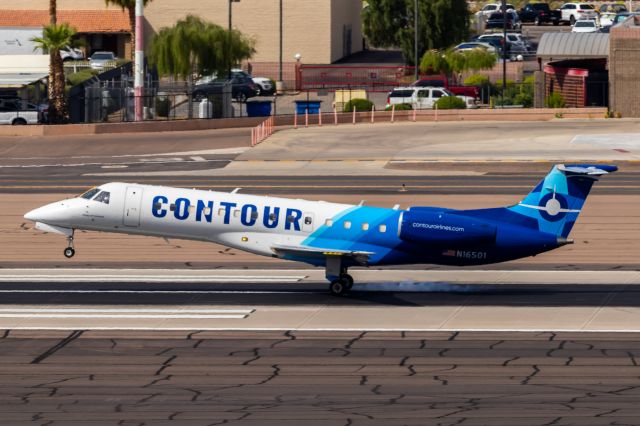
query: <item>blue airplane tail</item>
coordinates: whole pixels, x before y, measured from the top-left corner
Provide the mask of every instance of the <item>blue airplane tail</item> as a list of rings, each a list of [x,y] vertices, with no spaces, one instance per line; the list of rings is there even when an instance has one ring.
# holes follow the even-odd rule
[[[554,166],[547,176],[517,205],[504,208],[477,210],[463,212],[471,216],[482,217],[536,229],[540,231],[567,238],[595,181],[601,176],[616,171],[618,166],[610,165],[603,165],[581,164],[565,165],[561,164]]]

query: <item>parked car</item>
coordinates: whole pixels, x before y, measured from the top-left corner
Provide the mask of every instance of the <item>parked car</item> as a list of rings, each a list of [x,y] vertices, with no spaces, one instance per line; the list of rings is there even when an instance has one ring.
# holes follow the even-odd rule
[[[248,73],[243,70],[235,68],[231,70],[231,77],[242,77],[251,79],[257,86],[257,95],[262,95],[266,96],[271,95],[275,92],[275,88],[273,83],[272,83],[271,79],[264,77],[255,77]],[[203,84],[211,82],[218,79],[215,74],[211,74],[213,75],[203,77],[199,80],[197,84]]]
[[[487,4],[477,13],[483,15],[486,17],[488,17],[492,14],[501,10],[501,4],[497,3],[489,3],[491,4]],[[511,4],[507,4],[506,7],[507,10],[514,9],[516,8]]]
[[[104,69],[106,65],[110,62],[115,62],[116,58],[113,52],[103,51],[99,51],[94,53],[93,53],[89,59],[91,69],[95,69],[100,70]]]
[[[429,76],[424,76],[418,80],[412,83],[411,87],[439,87],[444,88],[456,95],[467,96],[476,99],[479,97],[480,93],[479,88],[472,86],[462,86],[449,84],[448,78],[444,75],[433,75]]]
[[[491,53],[497,53],[498,49],[491,44],[477,41],[478,42],[468,42],[460,43],[459,45],[455,46],[453,50],[458,51],[469,51],[475,49],[484,49]]]
[[[197,84],[192,94],[194,99],[198,101],[213,95],[221,94],[225,83],[230,82],[232,89],[232,97],[240,102],[244,102],[249,98],[257,96],[260,90],[258,85],[254,83],[252,79],[246,76],[236,75],[231,80],[223,79],[219,79],[204,83]]]
[[[498,29],[503,28],[504,24],[504,17],[502,12],[497,12],[490,15],[485,25],[485,29]],[[522,25],[520,20],[516,12],[512,10],[507,10],[507,14],[506,27],[509,30],[520,30]]]
[[[565,3],[560,7],[561,15],[561,22],[565,22],[573,25],[577,20],[592,19],[596,20],[598,15],[592,4],[586,3]]]
[[[622,22],[631,16],[636,16],[640,15],[640,12],[636,11],[637,12],[621,12],[617,14],[613,20],[612,25],[614,25],[618,24]]]
[[[399,104],[411,104],[413,109],[430,109],[434,108],[435,102],[442,97],[449,96],[456,96],[464,101],[467,108],[478,108],[474,98],[467,96],[456,95],[444,88],[440,87],[400,87],[392,90],[389,94],[387,100],[387,107]]]
[[[507,52],[511,54],[524,54],[528,53],[528,44],[524,38],[520,34],[516,33],[507,33]],[[495,43],[499,43],[500,47],[500,54],[502,53],[502,49],[504,46],[504,35],[501,33],[491,33],[489,34],[484,34],[478,37],[477,41],[489,43],[493,42]]]
[[[605,27],[613,25],[616,16],[616,12],[601,12],[599,16],[599,22],[601,27]]]
[[[37,124],[39,121],[39,113],[37,109],[33,110],[23,110],[9,105],[0,106],[0,124],[22,125],[31,124]]]
[[[605,13],[613,13],[615,14],[623,12],[627,12],[628,10],[624,4],[620,3],[603,3],[602,5],[601,3],[599,10],[600,14]]]
[[[75,48],[69,47],[71,46],[66,46],[66,47],[60,50],[60,54],[63,61],[74,60],[83,60],[84,58],[84,53],[81,49]]]
[[[598,27],[595,20],[588,19],[586,20],[577,20],[572,27],[571,33],[593,33],[598,31]]]
[[[558,10],[551,10],[549,4],[545,3],[528,3],[518,12],[520,20],[524,23],[527,22],[532,22],[537,26],[547,23],[551,23],[554,25],[559,25],[561,18],[561,12]]]

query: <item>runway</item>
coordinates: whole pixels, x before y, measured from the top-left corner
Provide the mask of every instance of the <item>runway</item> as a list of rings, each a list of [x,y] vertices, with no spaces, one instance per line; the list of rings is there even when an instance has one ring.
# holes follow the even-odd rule
[[[480,271],[352,270],[356,283],[351,293],[343,298],[329,295],[322,270],[105,270],[17,270],[5,269],[0,271],[0,329],[111,330],[227,330],[250,331],[466,331],[499,332],[511,331],[594,332],[640,332],[640,304],[640,271]]]

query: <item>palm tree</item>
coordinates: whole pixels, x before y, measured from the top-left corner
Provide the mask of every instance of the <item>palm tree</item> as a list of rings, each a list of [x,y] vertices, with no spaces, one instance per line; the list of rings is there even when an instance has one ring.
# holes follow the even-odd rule
[[[56,24],[57,22],[57,0],[49,0],[49,6],[50,24]]]
[[[44,27],[42,37],[35,37],[31,39],[36,45],[34,49],[41,49],[49,52],[50,60],[48,86],[49,112],[49,119],[51,123],[57,124],[67,122],[69,117],[67,105],[67,101],[65,95],[65,80],[63,62],[59,51],[66,46],[74,44],[73,39],[76,33],[75,29],[71,27],[66,22],[59,25],[55,24],[50,24]]]
[[[131,29],[130,33],[131,47],[130,58],[133,62],[135,56],[136,44],[136,40],[135,36],[136,32],[136,23],[135,10],[136,0],[105,0],[106,5],[112,4],[119,7],[124,11],[126,8],[128,15]],[[145,7],[152,0],[143,0],[143,6]]]

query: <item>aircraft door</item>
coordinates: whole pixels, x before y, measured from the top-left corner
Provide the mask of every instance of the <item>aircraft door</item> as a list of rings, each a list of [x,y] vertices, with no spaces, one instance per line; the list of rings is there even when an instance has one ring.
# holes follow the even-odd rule
[[[140,225],[140,216],[142,197],[143,189],[139,187],[135,187],[129,186],[126,190],[124,205],[123,222],[125,226],[136,227]]]
[[[312,213],[305,213],[303,214],[302,223],[302,228],[303,232],[307,232],[309,233],[313,232],[314,228],[314,214]]]

